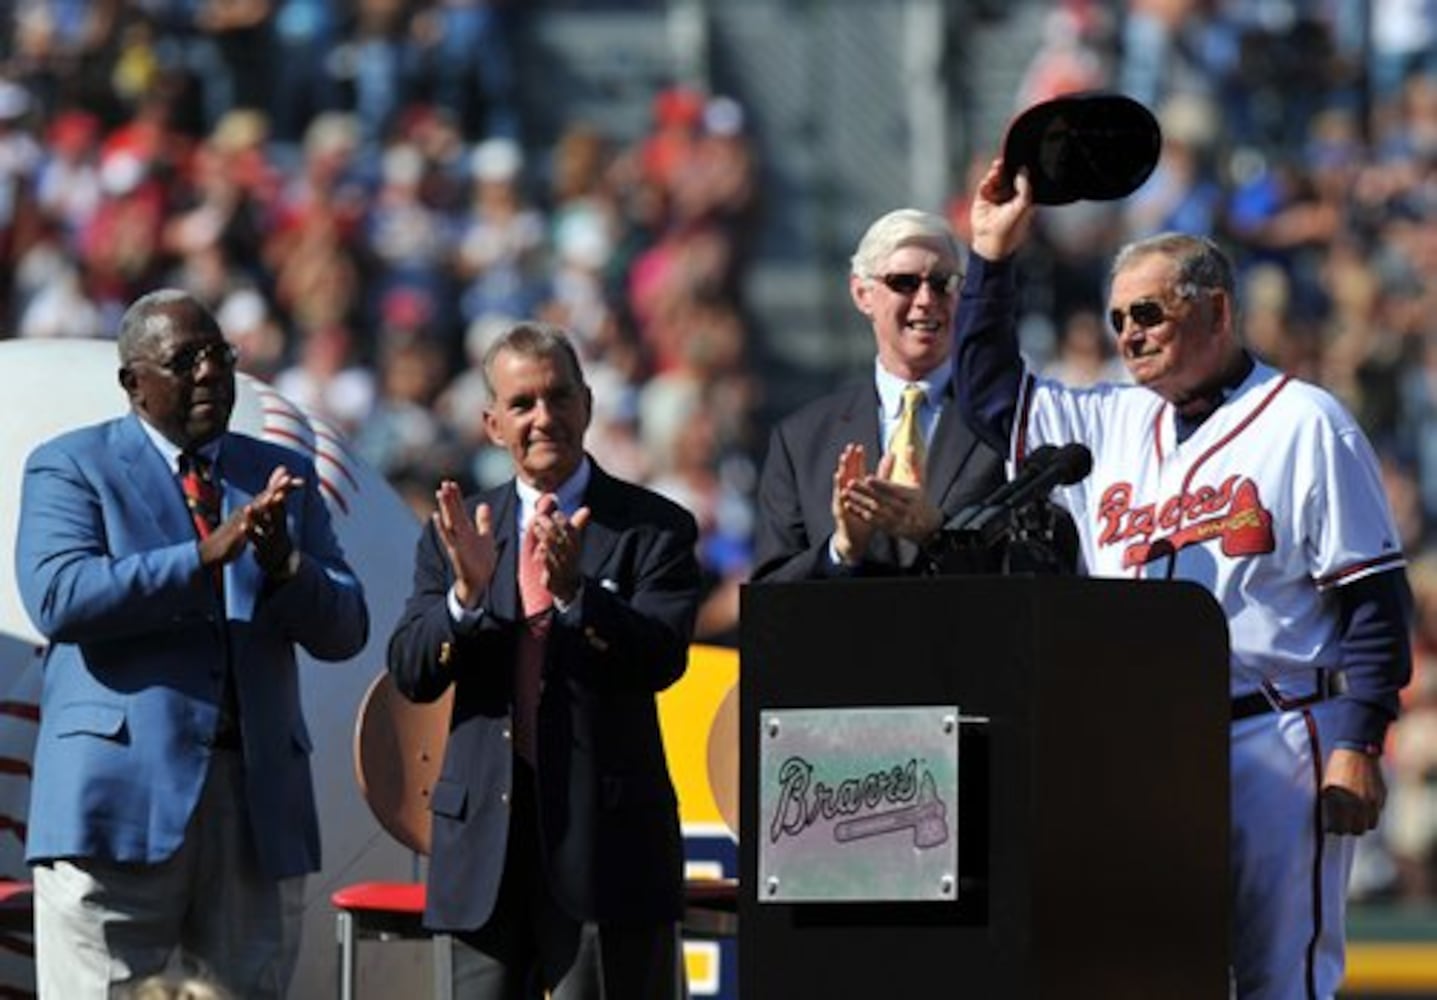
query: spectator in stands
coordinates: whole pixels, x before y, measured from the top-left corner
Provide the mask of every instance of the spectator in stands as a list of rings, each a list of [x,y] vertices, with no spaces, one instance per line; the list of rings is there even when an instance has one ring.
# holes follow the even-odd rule
[[[276,389],[311,414],[328,422],[343,433],[352,434],[362,425],[373,409],[376,391],[374,370],[358,363],[352,332],[348,326],[337,322],[302,329],[297,362],[278,373],[274,383]]]
[[[472,183],[471,201],[455,246],[454,268],[462,287],[461,309],[466,324],[490,314],[529,315],[535,313],[549,291],[544,278],[548,249],[545,217],[528,203],[523,187],[524,153],[517,143],[509,139],[493,138],[476,145],[471,157]]]
[[[26,120],[32,102],[28,92],[16,84],[0,78],[0,317],[9,316],[9,297],[11,273],[26,249],[35,224],[34,182],[42,160],[42,150],[27,127]]]

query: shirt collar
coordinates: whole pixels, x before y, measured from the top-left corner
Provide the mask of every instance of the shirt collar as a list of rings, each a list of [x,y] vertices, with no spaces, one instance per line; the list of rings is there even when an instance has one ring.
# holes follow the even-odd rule
[[[883,414],[888,418],[896,420],[901,413],[903,389],[910,384],[915,384],[923,388],[926,398],[926,405],[930,407],[936,406],[942,390],[952,377],[953,362],[951,357],[919,379],[911,383],[889,372],[879,361],[875,360],[875,378]]]
[[[1229,377],[1226,381],[1214,387],[1208,398],[1212,401],[1212,407],[1194,417],[1186,417],[1174,409],[1174,428],[1178,442],[1183,442],[1235,395],[1252,376],[1256,368],[1255,360],[1249,352],[1243,351],[1243,362]]]
[[[184,451],[172,442],[145,420],[137,415],[138,422],[148,438],[165,459],[172,473],[180,475],[179,460]],[[222,435],[196,449],[189,449],[205,458],[213,465],[218,462]]]
[[[586,454],[576,471],[554,492],[558,500],[559,509],[567,515],[572,515],[580,507],[592,475],[592,465]],[[516,477],[515,484],[520,503],[519,520],[519,528],[521,532],[526,529],[537,502],[544,492]]]

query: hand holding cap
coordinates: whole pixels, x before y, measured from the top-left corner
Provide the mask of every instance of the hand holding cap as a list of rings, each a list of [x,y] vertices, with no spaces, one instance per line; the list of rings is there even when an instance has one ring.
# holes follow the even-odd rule
[[[1020,168],[1027,168],[1036,204],[1061,205],[1080,200],[1113,200],[1127,196],[1143,184],[1155,168],[1161,151],[1161,131],[1155,116],[1142,104],[1118,93],[1086,92],[1058,97],[1029,107],[1009,125],[1003,148],[1004,171],[1009,185]]]

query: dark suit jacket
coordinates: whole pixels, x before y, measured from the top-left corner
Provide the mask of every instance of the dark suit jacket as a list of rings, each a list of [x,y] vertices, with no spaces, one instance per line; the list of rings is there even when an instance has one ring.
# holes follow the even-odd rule
[[[22,600],[40,631],[49,638],[27,843],[28,861],[85,856],[123,862],[159,863],[180,847],[207,775],[227,659],[234,673],[242,728],[249,816],[262,869],[273,879],[303,874],[320,868],[320,838],[309,760],[312,745],[301,710],[295,643],[320,660],[342,660],[355,656],[367,641],[368,619],[362,588],[343,558],[311,463],[291,450],[231,432],[220,441],[219,464],[226,516],[264,490],[272,469],[281,463],[304,479],[305,486],[286,500],[287,531],[301,557],[297,576],[278,587],[269,587],[251,549],[224,567],[224,606],[200,563],[195,531],[178,480],[132,415],[65,434],[38,447],[27,461],[15,557]]]
[[[773,431],[758,487],[758,518],[754,582],[820,579],[845,572],[833,566],[827,550],[834,528],[831,506],[833,474],[843,447],[850,442],[864,444],[871,468],[882,454],[877,387],[871,378],[843,388],[814,402],[782,421]],[[960,417],[951,382],[945,389],[944,407],[928,450],[925,490],[947,518],[990,493],[1004,481],[1003,456],[980,441]],[[919,549],[911,543],[876,532],[857,572],[864,575],[899,575],[914,572]]]
[[[682,906],[682,847],[676,798],[665,761],[654,695],[680,678],[685,669],[699,592],[695,521],[686,511],[656,494],[615,479],[595,466],[584,501],[593,515],[585,530],[580,558],[583,587],[579,601],[554,618],[548,636],[538,723],[538,783],[540,850],[555,898],[576,920],[647,922],[677,920]],[[490,504],[496,534],[497,566],[478,625],[469,635],[456,632],[445,601],[453,576],[432,524],[419,541],[413,591],[389,644],[389,669],[402,693],[415,701],[433,701],[453,682],[455,695],[445,759],[432,795],[433,827],[425,921],[433,929],[475,930],[490,917],[504,868],[512,783],[511,704],[519,623],[515,525],[517,493],[512,482],[466,499],[469,516],[481,501]]]

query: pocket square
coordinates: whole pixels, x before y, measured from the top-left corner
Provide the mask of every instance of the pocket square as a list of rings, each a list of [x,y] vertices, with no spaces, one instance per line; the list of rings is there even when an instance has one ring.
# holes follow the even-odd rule
[[[612,593],[618,593],[620,589],[618,582],[610,578],[604,578],[599,581],[600,588]]]

